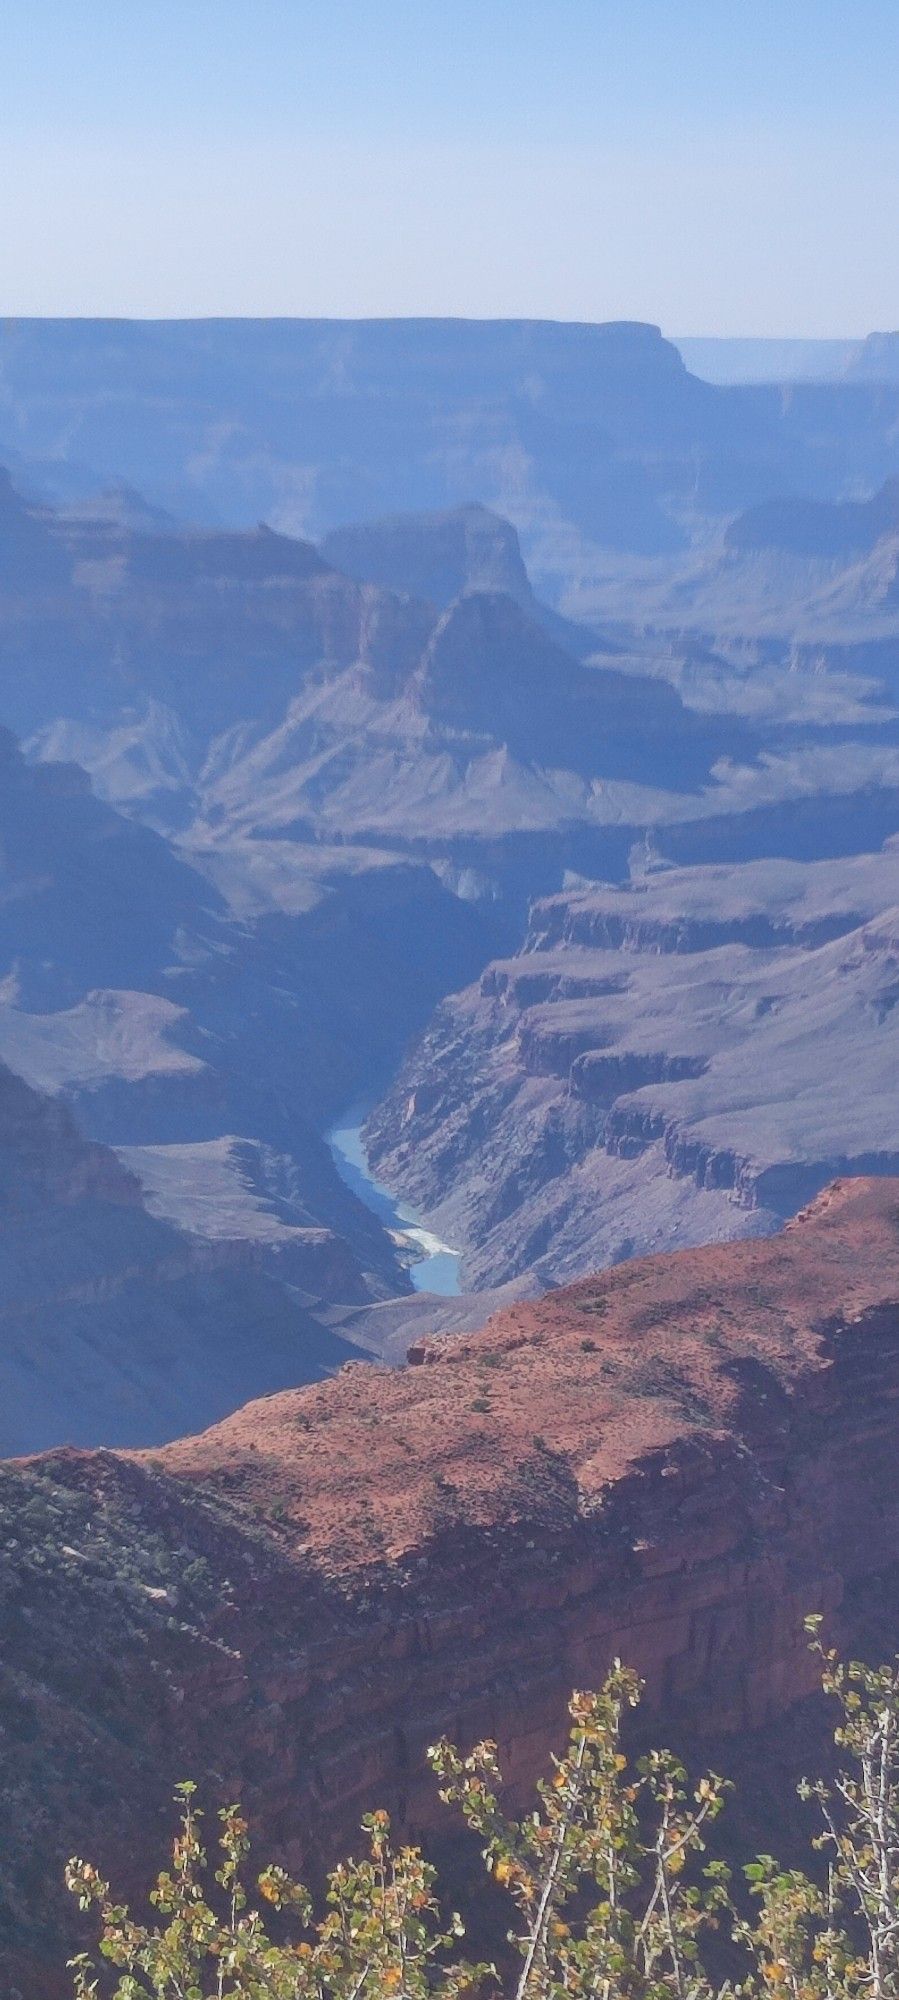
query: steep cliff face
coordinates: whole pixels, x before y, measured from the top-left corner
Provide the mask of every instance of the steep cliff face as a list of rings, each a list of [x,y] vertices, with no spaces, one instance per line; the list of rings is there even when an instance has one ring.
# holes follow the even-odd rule
[[[47,1202],[64,1206],[96,1200],[114,1207],[136,1207],[139,1203],[139,1186],[111,1151],[83,1140],[66,1108],[41,1096],[4,1065],[0,1063],[0,1202],[2,1206],[2,1225],[6,1230],[26,1215],[36,1216]]]
[[[181,753],[194,773],[211,736],[249,720],[273,722],[306,678],[378,656],[384,642],[384,613],[395,664],[411,668],[433,622],[433,612],[406,599],[402,603],[336,572],[310,544],[261,528],[247,533],[159,532],[105,516],[26,508],[6,486],[6,507],[0,505],[0,622],[7,676],[3,716],[21,731],[44,727],[62,714],[107,723],[147,699],[168,706],[179,717]],[[180,810],[190,809],[189,769]],[[166,802],[161,791],[153,803],[164,817]],[[168,808],[175,819],[179,801],[172,799]]]
[[[242,1794],[262,1843],[298,1866],[331,1855],[351,1840],[360,1811],[381,1800],[411,1834],[433,1829],[439,1814],[423,1751],[439,1731],[495,1734],[520,1797],[557,1740],[570,1685],[596,1683],[613,1652],[633,1660],[647,1678],[648,1726],[679,1737],[725,1736],[736,1768],[750,1740],[754,1758],[815,1679],[800,1630],[804,1611],[822,1608],[837,1638],[891,1645],[899,1635],[899,1502],[893,1477],[899,1404],[899,1182],[838,1185],[775,1239],[644,1260],[503,1313],[479,1335],[420,1345],[407,1369],[387,1374],[356,1366],[321,1386],[270,1398],[150,1459],[67,1453],[4,1468],[3,1667],[10,1777],[20,1804],[2,1880],[10,1941],[46,1956],[63,1919],[50,1891],[53,1856],[78,1843],[133,1882],[161,1852],[168,1785],[187,1770],[200,1777],[207,1802]]]
[[[463,596],[449,606],[430,637],[414,687],[434,735],[452,740],[470,732],[504,748],[523,766],[567,772],[582,780],[621,778],[686,791],[700,784],[709,767],[711,747],[707,729],[685,711],[679,697],[669,685],[577,662],[507,594],[483,590]],[[589,792],[578,801],[585,816],[589,813]]]
[[[126,1159],[81,1135],[66,1104],[40,1093],[0,1063],[0,1455],[6,1456],[58,1441],[93,1442],[98,1434],[118,1444],[173,1436],[203,1407],[222,1415],[263,1382],[272,1390],[338,1366],[351,1350],[308,1311],[309,1296],[365,1296],[346,1246],[324,1228],[292,1227],[261,1200],[229,1212],[220,1177],[213,1190],[218,1229],[204,1228],[202,1213],[184,1230],[185,1185],[196,1162],[169,1162],[181,1183],[175,1203],[148,1199],[142,1148]]]
[[[899,857],[891,844],[882,854],[835,864],[768,863],[663,871],[627,886],[583,885],[534,904],[524,950],[487,968],[477,986],[443,1003],[369,1125],[370,1155],[379,1173],[432,1217],[436,1228],[467,1252],[463,1271],[468,1283],[491,1286],[535,1270],[542,1283],[568,1280],[593,1265],[664,1247],[767,1232],[839,1172],[894,1172],[899,1162],[890,1108],[895,1057]],[[851,1092],[833,1081],[852,1075]]]

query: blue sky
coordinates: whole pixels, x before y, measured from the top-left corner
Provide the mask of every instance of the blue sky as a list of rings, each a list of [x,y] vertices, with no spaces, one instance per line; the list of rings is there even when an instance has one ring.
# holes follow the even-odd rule
[[[673,333],[849,335],[899,323],[899,6],[888,0],[578,0],[417,0],[11,0],[5,0],[0,15],[0,308],[3,313],[447,313],[651,318]]]

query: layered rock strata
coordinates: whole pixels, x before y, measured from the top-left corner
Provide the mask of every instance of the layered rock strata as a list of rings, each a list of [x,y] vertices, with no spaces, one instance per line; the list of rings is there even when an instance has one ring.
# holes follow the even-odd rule
[[[208,1805],[241,1794],[263,1848],[309,1866],[348,1845],[362,1809],[381,1801],[409,1834],[428,1833],[439,1815],[423,1752],[443,1729],[466,1741],[485,1731],[497,1737],[516,1797],[524,1795],[559,1735],[570,1685],[597,1682],[614,1652],[634,1661],[647,1678],[649,1728],[679,1737],[727,1736],[736,1767],[751,1734],[754,1757],[815,1680],[801,1632],[804,1611],[822,1609],[835,1638],[893,1644],[899,1632],[899,1501],[893,1476],[899,1428],[899,1182],[838,1185],[776,1238],[640,1261],[504,1312],[479,1335],[419,1344],[401,1371],[352,1367],[330,1382],[269,1398],[151,1458],[62,1453],[3,1468],[3,1688],[8,1772],[19,1806],[2,1880],[9,1935],[44,1956],[63,1918],[47,1889],[59,1854],[76,1845],[135,1880],[160,1856],[170,1783],[193,1771]]]
[[[899,977],[899,856],[892,841],[879,854],[811,865],[782,861],[658,871],[620,887],[588,882],[534,903],[524,949],[487,967],[478,984],[442,1003],[368,1127],[370,1155],[377,1172],[428,1215],[436,1229],[466,1252],[462,1274],[469,1285],[499,1285],[530,1271],[544,1284],[568,1281],[595,1265],[658,1249],[770,1231],[838,1173],[897,1172],[899,1153],[893,1110]]]

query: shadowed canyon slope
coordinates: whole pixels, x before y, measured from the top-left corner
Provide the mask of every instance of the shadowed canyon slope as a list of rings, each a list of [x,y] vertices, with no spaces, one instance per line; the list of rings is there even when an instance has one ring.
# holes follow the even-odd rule
[[[327,839],[328,829],[434,842],[446,830],[482,827],[485,806],[493,808],[484,833],[527,831],[534,825],[601,824],[613,817],[594,790],[597,778],[695,792],[708,777],[715,755],[744,746],[745,732],[692,715],[664,681],[617,670],[614,654],[583,664],[584,634],[541,611],[527,584],[516,537],[506,522],[485,514],[485,536],[502,544],[503,559],[459,569],[459,591],[441,606],[335,571],[311,546],[272,531],[156,533],[109,514],[34,508],[8,484],[0,494],[0,551],[6,550],[6,581],[0,580],[0,633],[5,718],[47,755],[85,762],[107,799],[182,834],[245,829]],[[423,559],[440,560],[442,524],[406,520],[399,528],[405,575],[417,582]],[[54,574],[23,568],[16,551],[36,537]],[[385,768],[393,764],[395,793],[410,792],[403,819],[382,798]]]
[[[0,1287],[0,1453],[56,1442],[151,1442],[226,1411],[251,1393],[310,1379],[351,1351],[319,1315],[408,1289],[395,1244],[374,1217],[339,1181],[320,1130],[376,1067],[396,1059],[404,1037],[467,959],[472,972],[484,957],[478,914],[448,894],[427,867],[389,856],[317,850],[305,874],[296,866],[281,894],[275,848],[261,856],[273,871],[274,891],[247,870],[239,916],[212,883],[156,833],[122,818],[93,796],[84,773],[71,766],[25,764],[11,736],[0,738],[0,1064],[0,1171],[7,1194],[0,1215],[3,1275]],[[406,957],[410,925],[421,941],[413,968]]]
[[[324,1229],[281,1227],[301,1285],[292,1290],[280,1281],[276,1258],[282,1244],[252,1243],[245,1221],[210,1240],[183,1225],[183,1189],[178,1228],[157,1217],[135,1173],[110,1149],[82,1139],[66,1106],[31,1089],[0,1064],[0,1456],[64,1438],[82,1443],[171,1437],[197,1409],[226,1413],[250,1387],[280,1387],[333,1369],[353,1350],[317,1322],[308,1308],[310,1295],[362,1291],[348,1249]]]
[[[778,1237],[639,1261],[503,1313],[479,1335],[422,1345],[399,1372],[355,1366],[333,1381],[252,1404],[212,1430],[149,1457],[65,1452],[2,1468],[4,1639],[6,1755],[18,1805],[1,1867],[8,1940],[36,1964],[58,1954],[63,1915],[49,1864],[76,1844],[111,1866],[126,1891],[158,1859],[171,1781],[189,1771],[201,1778],[205,1804],[242,1795],[263,1849],[295,1865],[331,1855],[350,1841],[362,1809],[384,1802],[410,1834],[433,1829],[438,1810],[423,1751],[440,1731],[495,1734],[519,1798],[558,1739],[569,1686],[595,1684],[613,1652],[632,1660],[648,1678],[648,1725],[684,1740],[706,1737],[739,1773],[772,1758],[778,1722],[806,1699],[816,1679],[801,1633],[803,1612],[819,1607],[841,1641],[892,1645],[897,1636],[895,1459],[899,1402],[899,1182],[885,1180],[837,1185]]]
[[[881,854],[809,865],[778,861],[694,869],[663,868],[623,887],[583,885],[535,903],[523,951],[486,969],[476,987],[443,1003],[368,1125],[371,1157],[379,1172],[421,1205],[465,1252],[468,1283],[501,1284],[527,1270],[548,1284],[651,1250],[769,1231],[839,1172],[896,1172],[899,1166],[894,1100],[899,944],[899,853],[892,841]]]

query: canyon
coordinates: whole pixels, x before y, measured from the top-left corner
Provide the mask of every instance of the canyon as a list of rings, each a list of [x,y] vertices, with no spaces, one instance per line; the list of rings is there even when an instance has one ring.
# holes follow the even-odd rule
[[[0,460],[52,498],[76,502],[113,481],[127,481],[159,509],[215,527],[246,527],[263,519],[289,534],[316,537],[348,522],[481,500],[509,516],[527,539],[526,557],[545,597],[550,579],[569,578],[604,549],[650,558],[683,549],[704,526],[775,494],[798,492],[831,498],[835,486],[873,488],[895,470],[891,431],[899,398],[890,342],[871,343],[836,380],[750,383],[724,386],[699,379],[656,326],[632,321],[591,325],[533,321],[397,320],[41,321],[6,319],[0,334]]]
[[[1,1467],[4,1757],[15,1808],[0,1869],[9,1965],[32,1989],[75,1925],[54,1885],[65,1852],[87,1850],[130,1891],[161,1857],[173,1780],[196,1772],[207,1808],[241,1795],[262,1853],[312,1870],[352,1843],[361,1811],[379,1802],[392,1810],[402,1834],[430,1839],[443,1822],[423,1754],[437,1734],[494,1735],[519,1802],[559,1738],[570,1685],[596,1683],[613,1653],[630,1659],[646,1678],[646,1728],[715,1755],[752,1788],[766,1759],[818,1753],[827,1728],[812,1699],[816,1672],[803,1638],[803,1614],[821,1610],[829,1637],[849,1646],[896,1644],[896,1412],[899,1407],[899,1182],[886,1179],[836,1183],[776,1236],[638,1260],[501,1312],[480,1334],[419,1342],[398,1371],[353,1364],[330,1381],[263,1398],[208,1431],[148,1455],[61,1450]]]
[[[75,1269],[82,1212],[55,1204],[39,1274],[11,1293],[8,1350],[26,1354],[15,1313],[56,1314],[62,1379],[82,1387],[44,1400],[13,1365],[1,1448],[156,1443],[359,1353],[398,1359],[423,1327],[474,1327],[491,1306],[642,1251],[769,1231],[836,1171],[892,1171],[898,1160],[889,1118],[895,835],[899,786],[888,589],[853,636],[832,605],[818,638],[762,629],[739,577],[760,558],[793,565],[791,592],[821,597],[822,564],[871,563],[886,578],[896,510],[889,480],[869,501],[840,498],[847,387],[820,387],[834,452],[801,503],[776,495],[785,464],[774,454],[764,498],[749,478],[740,515],[673,512],[652,557],[607,547],[630,617],[581,619],[591,563],[554,587],[531,527],[434,485],[419,512],[337,519],[317,546],[280,526],[241,522],[197,524],[121,482],[94,492],[75,474],[36,494],[27,466],[0,481],[0,710],[22,739],[3,736],[0,1062],[113,1156],[139,1193],[142,1251],[123,1287],[115,1243],[95,1240],[91,1284],[104,1295],[106,1370],[80,1370]],[[593,399],[625,437],[693,451],[697,424],[745,427],[750,403],[709,390],[650,329],[602,330],[563,395]],[[424,1304],[409,1292],[415,1240],[335,1168],[326,1135],[361,1100],[374,1107],[365,1130],[373,1172],[463,1259],[460,1298]],[[191,1344],[158,1285],[165,1242],[186,1285],[229,1284],[228,1366],[161,1370],[155,1356]],[[717,577],[737,623],[705,635],[692,576]],[[782,875],[818,925],[770,926]],[[859,1080],[845,1131],[828,1083],[834,1060]],[[888,421],[885,399],[864,393],[865,425]],[[706,930],[686,916],[706,897]]]
[[[13,1809],[0,1869],[0,1950],[10,1986],[44,2000],[78,1928],[59,1887],[61,1859],[80,1846],[135,1892],[162,1857],[174,1781],[195,1774],[208,1809],[241,1795],[261,1852],[313,1873],[354,1843],[362,1810],[383,1803],[466,1883],[466,1845],[438,1810],[423,1754],[436,1734],[494,1735],[520,1802],[562,1733],[566,1695],[623,1653],[647,1678],[646,1728],[736,1773],[745,1838],[770,1845],[776,1781],[825,1740],[801,1618],[817,1608],[836,1642],[870,1651],[897,1645],[895,1452],[899,1378],[899,1147],[894,1116],[899,976],[899,388],[889,339],[806,360],[807,380],[703,381],[654,327],[452,323],[5,323],[0,332],[0,835],[0,1742]],[[445,1297],[422,1289],[421,1231],[460,1257]]]
[[[3,1175],[0,1451],[7,1454],[57,1442],[149,1443],[226,1412],[255,1391],[307,1380],[355,1351],[328,1322],[328,1312],[408,1291],[409,1280],[393,1239],[337,1175],[322,1129],[377,1064],[385,1065],[465,957],[473,971],[484,955],[478,915],[441,888],[431,869],[399,858],[316,854],[310,880],[292,883],[293,902],[271,914],[247,894],[239,917],[211,882],[157,834],[98,802],[77,766],[27,763],[6,731],[0,740],[0,838],[2,846],[0,1065],[0,1171]],[[415,970],[407,970],[405,938],[414,924],[422,943]]]

